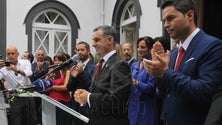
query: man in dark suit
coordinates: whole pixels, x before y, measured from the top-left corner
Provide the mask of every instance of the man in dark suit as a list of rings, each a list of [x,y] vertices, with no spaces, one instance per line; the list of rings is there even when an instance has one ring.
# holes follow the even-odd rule
[[[32,66],[33,75],[30,77],[31,81],[33,82],[38,79],[42,77],[43,76],[48,73],[48,66],[49,66],[48,64],[44,62],[45,52],[42,50],[38,50],[36,53],[35,58],[36,56],[36,62],[33,63]]]
[[[75,100],[81,104],[87,105],[90,114],[89,117],[90,119],[89,124],[94,125],[128,125],[129,123],[127,117],[127,104],[130,93],[130,84],[132,83],[130,70],[128,64],[119,57],[114,49],[115,43],[115,38],[116,32],[114,28],[110,26],[101,26],[94,29],[93,38],[93,46],[95,49],[96,53],[99,57],[99,58],[104,60],[102,64],[102,70],[98,77],[99,78],[95,78],[96,74],[95,72],[93,76],[93,81],[91,86],[89,92],[83,89],[79,89],[74,93]]]
[[[122,47],[123,56],[124,60],[129,64],[130,68],[131,66],[135,61],[136,63],[136,59],[132,56],[134,56],[134,52],[132,44],[130,42],[126,42],[124,43],[123,43],[121,47]]]
[[[79,54],[80,60],[80,62],[78,62],[77,66],[71,68],[71,75],[68,82],[67,87],[68,90],[71,91],[72,96],[71,97],[71,108],[72,108],[77,111],[86,116],[87,116],[87,114],[84,110],[84,107],[80,107],[79,103],[75,101],[73,96],[75,91],[78,89],[82,89],[89,90],[89,87],[92,81],[92,79],[91,77],[93,72],[95,68],[95,64],[90,57],[90,47],[88,43],[82,41],[82,42],[77,43],[76,48],[76,53]],[[73,119],[73,124],[75,125],[79,125],[84,123],[78,119],[74,118]]]
[[[38,79],[43,79],[42,77],[46,74],[48,73],[48,66],[50,66],[46,63],[45,63],[43,59],[44,59],[45,53],[43,50],[37,50],[35,57],[36,57],[36,62],[32,63],[32,71],[33,73],[31,77],[30,75],[30,80],[33,82],[37,80]],[[35,99],[34,97],[36,108],[37,117],[37,121],[40,125],[42,122],[42,116],[41,103],[41,99],[40,97],[36,97]]]
[[[160,78],[160,84],[163,89],[167,90],[163,106],[162,114],[162,118],[166,120],[166,124],[171,125],[203,125],[210,105],[212,96],[217,88],[222,84],[222,76],[221,78],[222,70],[222,41],[216,38],[206,34],[205,32],[196,27],[197,21],[197,13],[195,3],[191,0],[168,0],[161,6],[163,10],[162,18],[164,22],[164,26],[171,37],[175,40],[180,41],[178,47],[171,51],[171,56],[168,50],[165,54],[164,51],[163,46],[159,43],[154,44],[152,51],[153,60],[151,61],[143,59],[143,62],[146,68],[147,72],[159,78]],[[183,47],[183,51],[178,52],[180,47]],[[179,58],[182,59],[179,65]],[[176,68],[176,64],[178,64],[178,68]]]
[[[209,111],[205,120],[205,121],[204,125],[222,125],[222,87],[221,85],[214,95],[212,101]]]

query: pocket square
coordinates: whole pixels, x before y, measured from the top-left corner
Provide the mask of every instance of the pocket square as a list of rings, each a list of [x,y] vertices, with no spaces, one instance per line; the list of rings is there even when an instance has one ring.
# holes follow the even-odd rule
[[[191,58],[190,58],[186,61],[184,62],[187,63],[195,58],[193,57]]]

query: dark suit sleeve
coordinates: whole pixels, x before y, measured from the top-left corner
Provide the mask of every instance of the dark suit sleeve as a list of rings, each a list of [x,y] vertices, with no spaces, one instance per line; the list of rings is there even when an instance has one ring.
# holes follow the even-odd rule
[[[30,79],[31,79],[32,83],[33,82],[38,79],[39,79],[43,76],[48,73],[48,66],[50,66],[46,63],[43,63],[42,71],[41,69],[39,72],[35,72],[35,70],[37,63],[33,63],[32,66],[32,71],[33,73]],[[44,79],[43,77],[42,79]]]
[[[69,91],[73,91],[74,89],[75,78],[70,75],[69,81],[68,82],[66,86]]]
[[[132,83],[131,79],[131,75],[129,67],[126,63],[123,62],[118,64],[113,64],[114,66],[105,72],[102,77],[101,81],[98,82],[100,83],[96,83],[94,84],[98,84],[93,93],[91,93],[90,98],[91,110],[93,114],[107,115],[108,114],[123,114],[127,112],[126,109],[126,104],[128,101],[130,90],[130,84]]]
[[[211,106],[209,110],[208,114],[206,118],[205,123],[204,125],[222,125],[222,86],[221,86],[216,93],[213,98],[213,100],[211,104]]]
[[[67,89],[70,91],[75,91],[76,89],[80,89],[79,88],[88,90],[90,85],[92,81],[92,80],[91,76],[93,71],[95,68],[95,64],[93,62],[89,62],[89,64],[88,62],[83,72],[79,74],[77,74],[79,75],[75,78],[71,76],[70,77],[69,81],[67,85]]]

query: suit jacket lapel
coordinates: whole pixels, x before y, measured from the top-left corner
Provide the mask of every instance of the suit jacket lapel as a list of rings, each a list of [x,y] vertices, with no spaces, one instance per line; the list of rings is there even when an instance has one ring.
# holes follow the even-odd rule
[[[170,61],[169,67],[173,69],[174,69],[175,64],[177,56],[178,50],[178,48],[176,48],[172,50],[170,58],[171,58]]]
[[[195,58],[196,57],[191,57],[192,53],[194,52],[196,47],[197,47],[197,45],[199,42],[200,37],[204,35],[204,33],[201,29],[193,38],[190,43],[187,49],[184,54],[184,56],[182,60],[179,68],[178,71],[181,71],[182,67],[186,64],[184,63],[191,58]],[[178,50],[177,51],[175,54],[176,58],[175,56],[174,66],[176,61]]]
[[[98,78],[97,81],[98,81],[105,75],[107,74],[104,72],[108,72],[107,71],[111,65],[112,65],[116,62],[114,62],[116,58],[117,54],[116,53],[112,55],[107,61],[104,65],[102,69],[101,73]]]
[[[100,74],[96,81],[95,80],[95,72],[97,71],[98,65],[97,67],[93,74],[93,78],[92,76],[93,80],[91,88],[91,91],[93,91],[96,87],[99,82],[100,84],[100,82],[105,75],[107,75],[107,73],[105,72],[109,71],[110,66],[114,64],[115,62],[115,60],[117,56],[116,52],[115,54],[112,55],[107,61],[104,65]]]

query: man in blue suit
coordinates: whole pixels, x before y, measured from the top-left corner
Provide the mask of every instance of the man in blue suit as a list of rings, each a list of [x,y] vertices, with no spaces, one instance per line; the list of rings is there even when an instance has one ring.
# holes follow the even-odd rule
[[[208,112],[212,97],[215,91],[222,83],[222,76],[221,78],[222,70],[222,41],[212,36],[208,35],[203,31],[196,27],[197,21],[197,13],[195,3],[191,0],[168,0],[161,6],[163,10],[162,18],[164,23],[164,26],[173,40],[180,41],[178,48],[176,48],[170,53],[169,51],[165,53],[161,44],[156,42],[153,47],[152,52],[153,59],[152,61],[144,59],[143,62],[146,68],[147,72],[159,78],[160,78],[160,88],[167,90],[165,96],[162,112],[162,118],[166,120],[166,124],[171,125],[203,125],[205,119]],[[182,46],[185,51],[179,67],[175,71],[175,66],[178,61],[179,55],[178,49]]]

